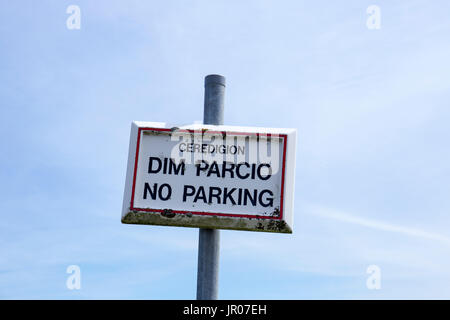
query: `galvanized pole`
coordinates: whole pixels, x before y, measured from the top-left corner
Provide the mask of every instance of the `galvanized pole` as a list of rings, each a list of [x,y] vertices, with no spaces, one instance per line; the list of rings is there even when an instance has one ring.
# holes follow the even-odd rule
[[[198,265],[197,284],[197,300],[216,300],[218,297],[218,283],[219,265],[220,243],[220,231],[217,229],[199,229]],[[225,77],[218,75],[209,75],[205,77],[204,117],[203,124],[222,125],[223,123],[225,83]]]

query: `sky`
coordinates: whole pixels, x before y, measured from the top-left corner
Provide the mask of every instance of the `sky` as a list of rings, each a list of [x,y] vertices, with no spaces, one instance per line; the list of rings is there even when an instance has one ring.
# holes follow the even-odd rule
[[[217,73],[226,77],[225,118],[226,125],[290,128],[298,130],[294,204],[294,234],[279,234],[221,230],[219,293],[220,299],[450,299],[450,59],[450,2],[417,0],[279,1],[104,1],[50,1],[0,0],[0,299],[196,299],[198,229],[120,224],[131,121],[135,120],[189,124],[203,119],[204,76]],[[68,266],[80,266],[81,289],[67,288]],[[71,4],[80,7],[80,29],[69,29],[67,9]],[[368,287],[370,265],[378,269],[379,288]],[[366,10],[373,4],[380,10],[378,29],[367,23],[374,15]]]

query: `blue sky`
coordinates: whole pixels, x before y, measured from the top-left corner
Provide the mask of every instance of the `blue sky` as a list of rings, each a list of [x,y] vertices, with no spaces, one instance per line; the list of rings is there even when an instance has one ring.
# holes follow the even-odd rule
[[[121,225],[120,218],[131,120],[158,121],[185,124],[203,119],[203,78],[213,72],[227,77],[225,123],[231,125],[298,128],[294,233],[289,235],[231,231],[221,231],[220,299],[349,299],[450,298],[450,145],[450,62],[450,3],[446,1],[262,1],[18,1],[0,2],[0,212],[0,299],[195,299],[198,229]],[[366,27],[367,7],[374,4],[381,8],[381,30],[371,30]],[[68,30],[66,7],[74,4],[81,8],[81,30]],[[67,266],[78,265],[81,269],[81,290],[67,290]],[[378,265],[381,272],[381,290],[369,290],[366,285],[368,265]]]

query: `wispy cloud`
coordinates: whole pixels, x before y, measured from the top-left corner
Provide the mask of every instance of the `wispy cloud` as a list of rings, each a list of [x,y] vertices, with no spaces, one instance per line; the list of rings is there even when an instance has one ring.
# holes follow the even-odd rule
[[[431,232],[416,228],[392,224],[388,222],[374,220],[350,214],[337,210],[320,206],[312,205],[308,207],[308,212],[315,215],[347,223],[353,224],[387,232],[392,232],[409,236],[436,241],[440,242],[445,245],[450,246],[450,237],[437,233]]]

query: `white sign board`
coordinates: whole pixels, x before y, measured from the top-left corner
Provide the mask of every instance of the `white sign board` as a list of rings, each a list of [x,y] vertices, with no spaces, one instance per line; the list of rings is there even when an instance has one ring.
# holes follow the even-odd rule
[[[166,127],[166,123],[146,122],[132,122],[127,171],[122,216],[122,223],[244,230],[292,233],[293,217],[293,202],[295,167],[296,130],[248,127],[200,125],[199,124],[180,127]]]

